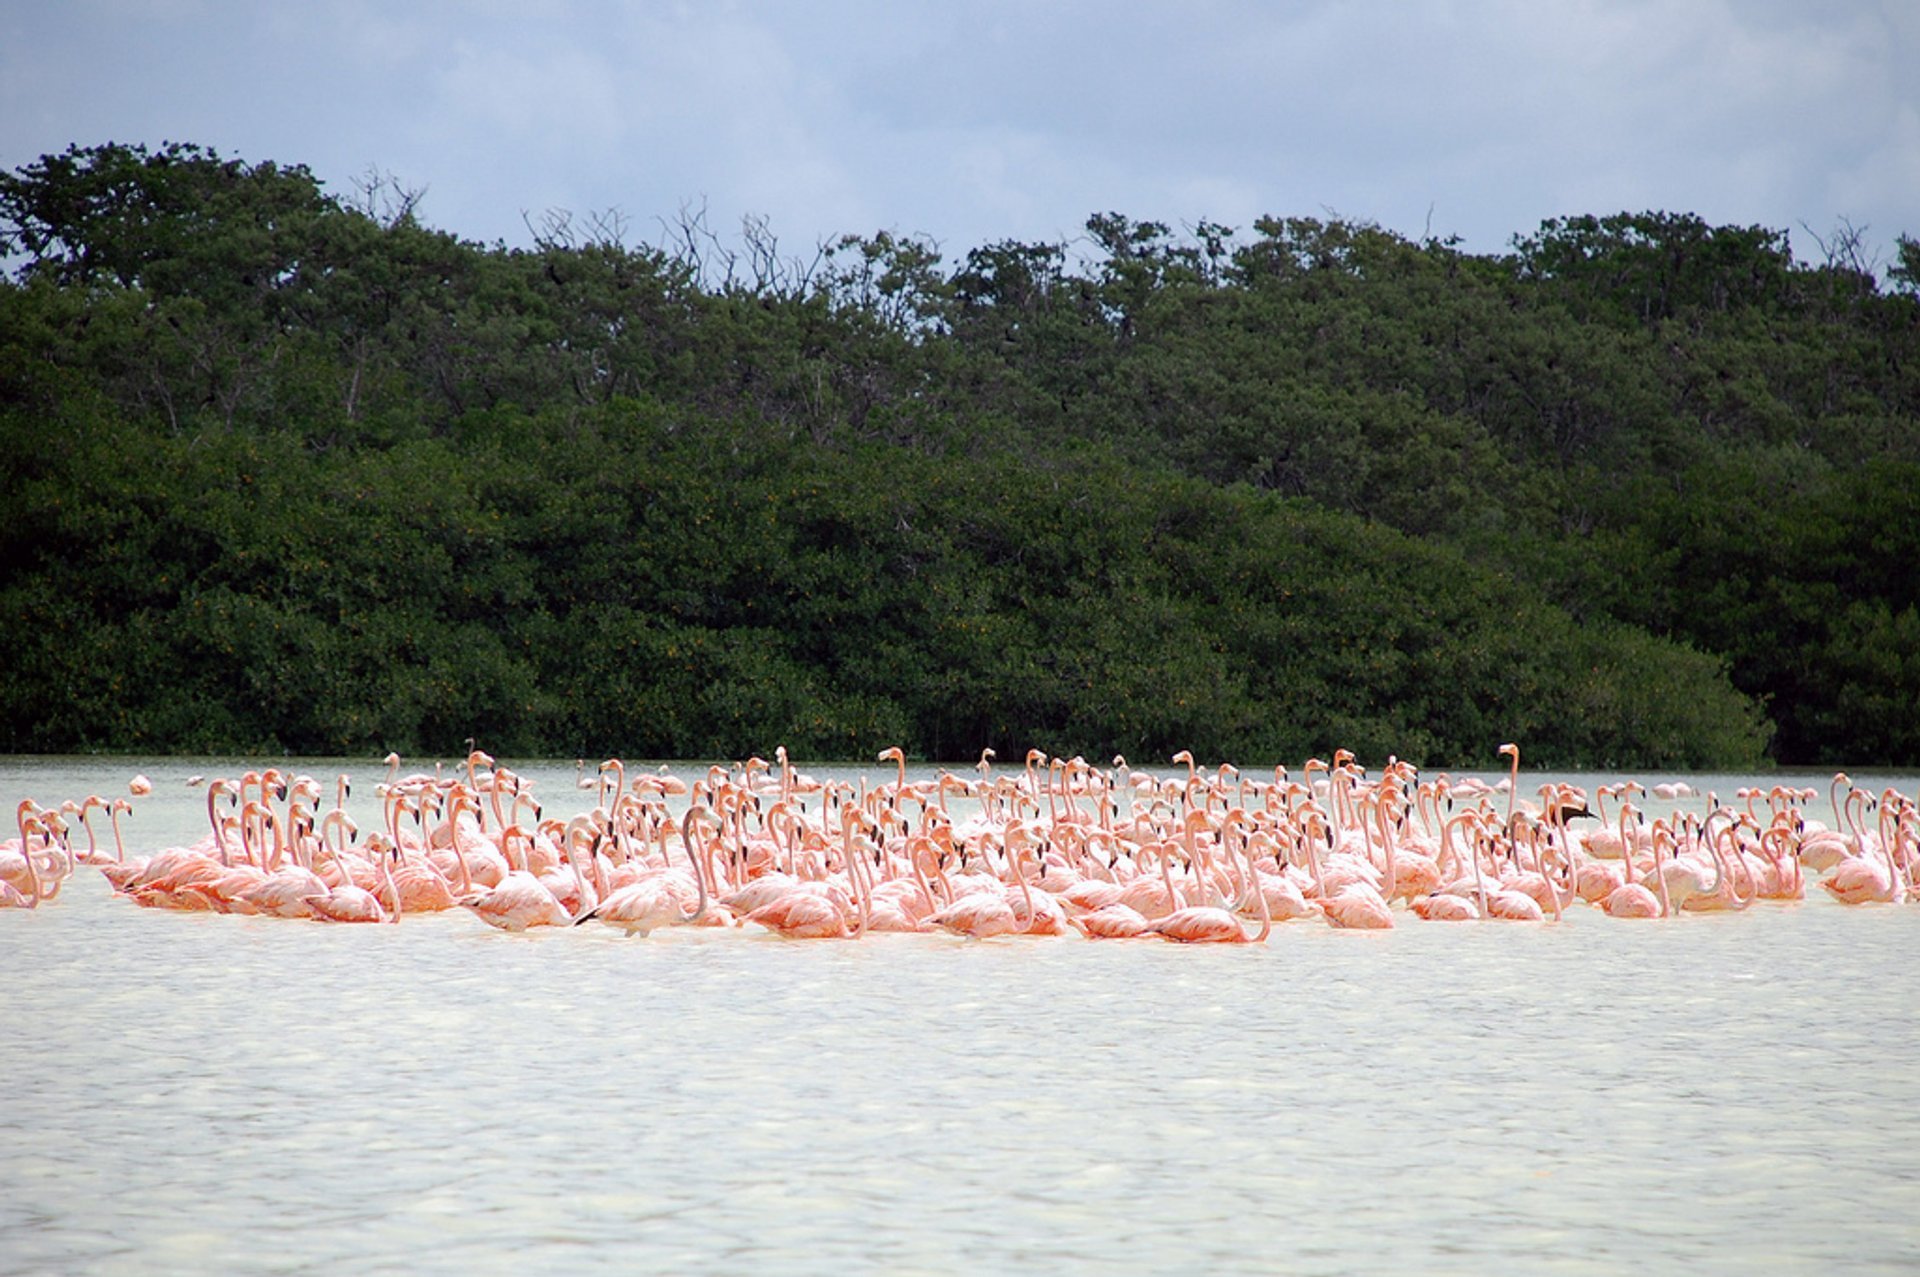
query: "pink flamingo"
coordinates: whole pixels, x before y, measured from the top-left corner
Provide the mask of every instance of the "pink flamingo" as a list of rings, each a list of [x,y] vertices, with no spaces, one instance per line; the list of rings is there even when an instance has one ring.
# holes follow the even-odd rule
[[[1523,891],[1512,889],[1503,879],[1487,884],[1481,864],[1483,848],[1494,838],[1493,832],[1485,828],[1485,822],[1494,819],[1490,813],[1467,813],[1470,821],[1481,820],[1480,831],[1468,851],[1475,879],[1474,896],[1484,919],[1536,922],[1544,921],[1545,912],[1537,900]]]
[[[330,922],[355,923],[400,922],[399,895],[390,873],[388,859],[394,852],[383,847],[377,858],[389,899],[395,902],[395,907],[390,911],[372,891],[347,883],[335,886],[325,894],[308,898],[307,902],[315,919]]]
[[[1695,894],[1685,901],[1683,908],[1695,912],[1745,909],[1750,906],[1758,891],[1758,883],[1736,845],[1730,852],[1721,844],[1733,841],[1735,831],[1731,823],[1716,832],[1714,820],[1731,818],[1735,813],[1724,807],[1716,807],[1708,813],[1702,827],[1701,841],[1716,866],[1716,876],[1713,888],[1707,892]],[[1736,868],[1739,880],[1746,882],[1747,891],[1743,894],[1736,880]]]
[[[259,867],[260,876],[251,883],[245,882],[246,870],[241,870],[239,876],[222,884],[239,911],[293,918],[311,917],[313,913],[312,899],[328,896],[333,888],[312,869],[310,859],[297,843],[289,848],[281,818],[256,802],[250,802],[243,812],[243,822],[271,822],[273,844]],[[279,863],[282,855],[290,851],[292,859],[285,866]]]
[[[1020,933],[1022,927],[1013,909],[1004,896],[983,892],[976,892],[964,896],[934,913],[928,920],[932,924],[950,932],[978,939],[999,935]]]
[[[534,926],[566,926],[576,921],[537,877],[523,866],[508,872],[497,885],[475,894],[458,898],[457,903],[491,926],[518,933]],[[502,830],[503,846],[517,840],[532,842],[524,828],[516,824]]]
[[[1391,890],[1382,889],[1382,897],[1389,900],[1422,896],[1438,889],[1442,882],[1437,860],[1423,853],[1398,847],[1396,843],[1394,819],[1388,809],[1388,793],[1384,792],[1372,805],[1378,834],[1381,842],[1383,859],[1390,867]]]
[[[1477,921],[1482,917],[1479,907],[1470,898],[1445,891],[1436,891],[1410,901],[1410,909],[1421,919],[1431,921]]]
[[[1135,910],[1121,903],[1114,901],[1076,916],[1069,916],[1069,924],[1089,939],[1135,938],[1150,934],[1153,924]]]
[[[871,918],[863,852],[856,847],[853,832],[863,815],[856,808],[842,808],[842,839],[843,867],[854,898],[851,914],[828,894],[793,889],[746,915],[746,920],[793,939],[857,938],[865,934]]]
[[[1671,854],[1657,864],[1656,870],[1664,881],[1670,909],[1684,910],[1691,899],[1712,894],[1719,889],[1722,876],[1718,862],[1710,855],[1703,857],[1698,843],[1689,848],[1682,846],[1681,833],[1693,835],[1694,825],[1692,816],[1682,816],[1679,831],[1668,828],[1668,848]],[[1659,840],[1661,828],[1660,822],[1655,822],[1655,839]],[[1708,867],[1713,867],[1713,880],[1708,879]]]
[[[1759,840],[1761,854],[1771,867],[1763,876],[1758,895],[1770,899],[1797,900],[1805,898],[1805,880],[1801,863],[1795,851],[1790,818],[1783,814],[1760,833]]]
[[[1883,838],[1861,852],[1839,861],[1830,876],[1821,880],[1820,885],[1836,900],[1849,905],[1872,903],[1900,903],[1907,898],[1905,876],[1895,859],[1893,848]]]
[[[1834,829],[1814,828],[1801,840],[1798,854],[1803,867],[1823,874],[1850,856],[1863,856],[1866,851],[1866,833],[1854,816],[1856,801],[1864,805],[1866,798],[1865,792],[1854,787],[1849,777],[1843,772],[1835,774],[1830,790],[1835,816]],[[1844,802],[1838,797],[1838,788],[1843,781],[1848,786],[1848,795]],[[1847,833],[1839,832],[1844,823]]]
[[[1256,936],[1249,937],[1235,914],[1224,908],[1208,905],[1186,906],[1149,925],[1150,930],[1168,939],[1184,943],[1264,943],[1270,934],[1272,921],[1264,893],[1255,886],[1250,890],[1259,909],[1260,927]],[[1249,844],[1243,847],[1249,877],[1258,876]]]
[[[1263,895],[1269,918],[1275,922],[1317,916],[1320,907],[1307,899],[1299,883],[1285,871],[1270,873],[1256,868],[1252,889]],[[1258,851],[1279,864],[1279,850],[1271,834],[1261,829],[1249,837],[1249,849]]]
[[[1168,840],[1158,839],[1140,847],[1142,854],[1151,850],[1162,871],[1157,879],[1144,874],[1124,884],[1114,902],[1123,904],[1151,921],[1165,916],[1184,904],[1173,882],[1171,872],[1171,858],[1175,845]]]
[[[1539,911],[1539,920],[1544,920],[1547,910],[1558,912],[1558,892],[1546,874],[1541,852],[1543,828],[1539,821],[1523,812],[1509,825],[1509,842],[1515,855],[1515,865],[1500,875],[1500,887],[1509,893],[1530,899]],[[1523,836],[1533,859],[1534,868],[1526,868],[1519,863],[1519,849]],[[1519,911],[1529,915],[1526,920],[1536,920],[1523,906]]]
[[[1304,842],[1318,890],[1317,902],[1327,923],[1337,929],[1388,929],[1394,926],[1391,910],[1381,890],[1363,881],[1350,882],[1330,895],[1326,893],[1325,877],[1315,849],[1316,841],[1325,834],[1324,823],[1316,812],[1311,815]]]
[[[34,862],[33,838],[37,835],[51,843],[44,819],[44,814],[31,799],[24,799],[16,806],[16,824],[19,835],[17,852],[11,840],[0,848],[0,906],[33,909],[48,897],[40,871]]]
[[[1032,899],[1024,875],[1017,875],[1016,880],[1026,902],[1025,921],[1016,911],[1003,885],[996,882],[988,888],[963,894],[928,918],[928,923],[954,933],[978,939],[1005,934],[1018,934],[1025,930],[1033,915]]]
[[[1623,877],[1621,883],[1593,902],[1609,916],[1627,918],[1652,918],[1665,916],[1668,911],[1662,901],[1643,883],[1634,880],[1631,852],[1627,850],[1622,861]],[[1622,848],[1630,848],[1632,844],[1628,828],[1629,818],[1637,815],[1630,803],[1623,802],[1619,819]],[[1664,894],[1666,888],[1664,876],[1656,873],[1655,878]]]
[[[695,804],[688,809],[680,824],[683,845],[691,864],[696,896],[694,908],[687,913],[673,881],[664,871],[609,893],[576,921],[576,926],[592,920],[621,929],[626,936],[646,935],[660,926],[697,924],[708,915],[709,900],[698,833],[701,822],[718,819],[709,808]]]
[[[1510,742],[1499,745],[1497,753],[1511,756],[1511,766],[1505,787],[1507,792],[1508,804],[1506,818],[1510,828],[1515,812],[1515,805],[1517,800],[1520,751],[1518,744]]]

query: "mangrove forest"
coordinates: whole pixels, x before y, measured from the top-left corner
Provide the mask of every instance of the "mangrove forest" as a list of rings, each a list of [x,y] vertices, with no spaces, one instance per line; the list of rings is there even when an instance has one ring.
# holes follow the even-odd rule
[[[890,745],[938,761],[998,751],[1291,761],[1341,748],[1429,765],[1493,767],[1506,740],[1543,766],[1920,765],[1920,243],[1901,235],[1893,263],[1873,262],[1850,226],[1792,249],[1787,232],[1655,211],[1555,218],[1489,255],[1328,215],[1184,226],[1097,212],[1074,241],[949,247],[883,230],[791,250],[763,220],[720,234],[685,209],[644,240],[616,214],[530,218],[531,247],[476,244],[423,222],[418,194],[377,176],[336,194],[300,164],[239,160],[200,146],[76,146],[0,175],[0,749],[10,752],[452,752],[468,741],[526,756],[869,758]]]

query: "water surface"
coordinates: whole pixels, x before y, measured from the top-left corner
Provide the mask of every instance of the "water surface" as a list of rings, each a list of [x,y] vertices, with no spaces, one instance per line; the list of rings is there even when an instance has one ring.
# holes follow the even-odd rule
[[[1217,948],[1030,938],[871,937],[858,943],[791,942],[743,931],[496,933],[463,913],[360,928],[137,909],[84,868],[49,907],[0,913],[6,1031],[0,1035],[0,1270],[10,1273],[297,1272],[1305,1272],[1913,1272],[1920,1262],[1920,1028],[1909,975],[1920,909],[1809,902],[1641,925],[1581,910],[1554,926],[1403,924],[1380,935],[1290,923],[1260,946]],[[124,827],[136,851],[199,836],[205,805],[184,775],[224,773],[220,761],[0,759],[0,798],[119,795],[136,769],[159,787]],[[581,806],[570,765],[526,769],[560,810]],[[371,814],[377,765],[357,759],[355,810]]]

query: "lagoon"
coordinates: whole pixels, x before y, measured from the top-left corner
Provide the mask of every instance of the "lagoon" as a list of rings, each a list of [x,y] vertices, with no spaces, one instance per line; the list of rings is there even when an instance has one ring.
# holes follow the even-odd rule
[[[7,1031],[0,1038],[0,1269],[10,1273],[295,1272],[1308,1272],[1911,1272],[1920,1262],[1920,1032],[1910,977],[1920,908],[1807,902],[1637,924],[1578,909],[1556,926],[1403,924],[1373,935],[1288,923],[1260,946],[1200,947],[1037,938],[870,937],[860,943],[796,942],[743,930],[496,932],[461,912],[362,928],[135,908],[84,866],[48,906],[0,912]],[[185,776],[231,774],[262,759],[0,759],[5,801],[122,794],[135,771],[157,786],[124,825],[130,850],[151,851],[201,834],[205,800]],[[585,807],[571,764],[504,761],[534,779],[555,808]],[[362,759],[293,763],[323,779],[346,769],[367,812],[383,768]],[[1679,777],[1723,794],[1770,777]],[[1863,786],[1914,788],[1913,777],[1854,775]],[[815,773],[883,776],[874,765]]]

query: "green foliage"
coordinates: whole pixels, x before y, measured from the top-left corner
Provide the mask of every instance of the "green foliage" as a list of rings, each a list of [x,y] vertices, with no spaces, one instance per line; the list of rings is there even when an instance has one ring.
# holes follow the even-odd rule
[[[801,755],[860,758],[891,744],[946,760],[996,748],[1289,760],[1339,747],[1445,765],[1487,763],[1493,742],[1515,738],[1541,763],[1698,767],[1778,760],[1919,763],[1915,528],[1920,526],[1920,312],[1907,239],[1887,295],[1843,258],[1798,266],[1780,234],[1661,213],[1560,220],[1495,259],[1345,221],[1262,218],[1249,233],[1094,215],[1084,263],[1064,244],[991,243],[946,269],[931,244],[885,232],[833,241],[805,271],[783,268],[762,228],[750,228],[746,277],[710,261],[552,222],[532,250],[485,249],[420,225],[410,198],[384,212],[330,198],[303,168],[228,161],[200,148],[73,148],[0,178],[0,235],[25,264],[0,290],[0,647],[0,747],[18,749],[450,750],[471,735],[512,753],[740,756],[782,743]]]
[[[1691,311],[1718,312],[1751,307],[1772,308],[1788,301],[1795,271],[1786,233],[1759,227],[1712,227],[1695,215],[1649,212],[1605,217],[1582,216],[1548,220],[1536,236],[1515,238],[1521,276],[1549,283],[1583,314],[1650,325]]]
[[[1889,278],[1899,290],[1908,294],[1920,292],[1920,241],[1902,234],[1897,240],[1897,262],[1888,270]]]

